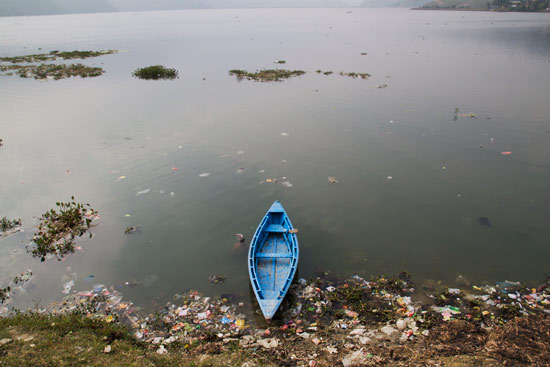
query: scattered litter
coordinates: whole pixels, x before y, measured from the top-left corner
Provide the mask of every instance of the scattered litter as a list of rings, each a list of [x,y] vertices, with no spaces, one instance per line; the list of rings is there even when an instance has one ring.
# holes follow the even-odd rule
[[[111,346],[112,345],[107,345],[104,349],[104,353],[110,353],[112,349]]]
[[[332,183],[336,183],[339,181],[335,178],[337,177],[331,176],[329,176],[328,179],[329,182]]]
[[[203,178],[206,177],[207,177],[211,174],[209,173],[203,173],[199,174],[199,177]]]
[[[119,176],[116,180],[115,182],[117,183],[127,178],[125,177],[127,176]]]
[[[219,274],[215,275],[212,275],[208,277],[208,281],[211,283],[216,284],[223,283],[227,279],[225,275]]]
[[[175,167],[172,167],[172,171],[179,171],[179,168]]]
[[[293,187],[293,184],[288,181],[284,181],[280,183],[282,184],[282,185],[286,187]]]
[[[257,342],[259,345],[266,349],[272,349],[277,347],[279,343],[277,338],[269,338],[267,339],[259,339]]]
[[[245,241],[245,239],[244,235],[240,233],[236,233],[235,235],[237,238],[238,242],[242,242],[241,243]]]
[[[62,292],[64,294],[69,294],[72,288],[75,284],[73,280],[71,280],[63,284],[63,288],[64,288]]]
[[[158,354],[162,354],[160,355],[165,354],[169,352],[165,349],[164,345],[160,345],[159,349],[155,352]]]
[[[95,276],[94,275],[90,275],[85,278],[83,279],[87,282],[91,282],[95,280]]]
[[[387,176],[387,180],[391,180],[394,178],[391,176]]]
[[[136,194],[136,196],[138,196],[146,194],[150,192],[152,190],[148,189],[144,189],[146,190],[138,191]]]
[[[502,154],[501,155],[507,156],[512,154],[512,152],[508,151],[504,151],[500,153]]]
[[[124,233],[127,234],[131,234],[136,232],[140,229],[136,226],[129,226],[125,229]]]

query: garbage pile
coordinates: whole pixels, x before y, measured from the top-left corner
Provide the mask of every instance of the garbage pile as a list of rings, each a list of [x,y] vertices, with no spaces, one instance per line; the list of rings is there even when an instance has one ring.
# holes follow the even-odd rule
[[[137,339],[156,345],[162,346],[159,350],[161,354],[166,350],[163,346],[176,341],[188,348],[203,340],[210,341],[216,338],[225,342],[233,340],[249,330],[250,326],[246,324],[246,316],[237,310],[239,306],[232,305],[224,298],[216,300],[201,295],[196,291],[174,295],[172,302],[167,303],[165,307],[154,314],[145,315],[131,302],[123,301],[123,297],[120,292],[98,284],[91,291],[78,292],[69,296],[65,297],[63,301],[54,303],[41,312],[55,314],[63,314],[72,313],[101,318],[108,322],[120,322],[130,328]]]
[[[423,302],[416,301],[415,286],[406,272],[394,277],[380,276],[367,280],[357,276],[344,280],[321,277],[309,282],[303,279],[294,283],[281,307],[279,318],[267,324],[248,322],[243,303],[235,304],[224,298],[214,299],[202,295],[195,291],[175,295],[162,309],[153,314],[145,314],[131,303],[124,301],[121,292],[96,284],[91,291],[73,293],[43,312],[54,313],[76,313],[101,318],[108,322],[120,322],[128,326],[136,338],[149,344],[160,354],[168,353],[174,344],[192,353],[197,346],[205,344],[223,349],[228,344],[246,349],[253,355],[261,354],[281,363],[315,366],[319,363],[341,363],[345,366],[368,364],[377,365],[394,358],[409,358],[399,354],[422,345],[422,341],[439,340],[443,331],[450,330],[462,322],[461,330],[475,330],[481,341],[493,328],[506,324],[520,316],[550,316],[550,287],[546,284],[534,290],[519,283],[506,281],[493,285],[473,286],[471,292],[452,287],[428,295]],[[409,342],[410,348],[402,345]]]

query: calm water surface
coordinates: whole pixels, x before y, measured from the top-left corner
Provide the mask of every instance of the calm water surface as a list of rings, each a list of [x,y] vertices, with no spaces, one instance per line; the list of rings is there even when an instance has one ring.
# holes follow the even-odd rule
[[[460,273],[474,283],[507,279],[539,284],[550,267],[550,14],[529,14],[357,9],[348,14],[346,9],[211,10],[0,18],[0,55],[9,56],[58,50],[119,49],[121,53],[83,62],[104,67],[106,74],[98,78],[41,82],[0,76],[0,170],[0,217],[23,218],[24,232],[0,239],[0,279],[6,280],[30,267],[37,275],[16,304],[44,303],[62,297],[63,276],[74,271],[78,277],[74,290],[88,289],[95,283],[119,286],[129,298],[145,306],[164,303],[173,294],[192,287],[213,295],[229,292],[250,300],[244,248],[234,248],[235,232],[251,238],[255,227],[273,200],[281,200],[299,231],[301,254],[299,276],[311,277],[317,268],[343,275],[392,274],[406,269],[417,282],[437,278],[452,283]],[[83,249],[60,263],[53,259],[41,264],[24,251],[41,214],[72,195],[99,210],[102,217],[92,239],[79,242]],[[285,68],[309,71],[304,76],[276,84],[237,81],[227,70],[273,68],[275,59],[286,59]],[[179,69],[179,80],[150,82],[131,78],[132,70],[156,63]],[[371,73],[369,80],[315,74],[317,70]],[[211,285],[206,278],[215,272],[228,275],[225,285]],[[464,117],[453,120],[453,110],[458,107],[461,113],[477,113],[477,120]],[[125,227],[138,225],[141,232],[125,236]],[[479,224],[478,217],[488,217],[491,227]],[[125,282],[142,282],[136,287],[123,286]],[[339,183],[330,184],[327,177],[335,176]],[[278,185],[263,181],[278,178]]]

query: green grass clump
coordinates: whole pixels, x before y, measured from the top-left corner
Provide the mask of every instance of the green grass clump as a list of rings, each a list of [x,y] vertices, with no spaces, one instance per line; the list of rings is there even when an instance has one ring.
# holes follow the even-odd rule
[[[174,79],[178,77],[178,70],[171,68],[167,68],[161,65],[153,65],[155,66],[150,66],[138,69],[134,71],[132,75],[140,79],[150,80],[169,79]]]
[[[249,80],[265,82],[280,81],[293,77],[298,76],[305,74],[305,71],[299,70],[270,69],[260,70],[254,73],[243,70],[239,70],[235,69],[229,71],[229,74],[236,76],[238,80],[246,79]]]

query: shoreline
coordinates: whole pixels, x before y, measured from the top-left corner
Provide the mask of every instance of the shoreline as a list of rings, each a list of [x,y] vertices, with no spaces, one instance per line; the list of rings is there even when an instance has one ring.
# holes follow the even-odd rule
[[[516,282],[504,281],[492,285],[470,286],[466,289],[450,288],[438,283],[421,285],[427,296],[421,297],[409,274],[402,273],[392,277],[381,276],[366,280],[358,276],[342,279],[319,277],[309,281],[302,279],[294,282],[276,318],[265,325],[260,315],[244,315],[242,303],[233,303],[227,299],[212,299],[194,291],[177,295],[162,308],[153,313],[143,314],[114,289],[96,285],[92,290],[74,293],[44,309],[25,314],[13,313],[7,317],[0,317],[0,322],[18,330],[23,322],[30,330],[47,320],[53,325],[70,316],[92,321],[103,327],[122,327],[126,330],[121,338],[139,347],[140,352],[196,365],[220,365],[241,366],[266,365],[310,366],[339,365],[349,366],[360,365],[444,365],[462,360],[471,365],[474,360],[481,366],[524,363],[535,365],[550,362],[548,351],[529,345],[535,337],[545,339],[546,345],[550,345],[550,334],[544,328],[538,330],[541,323],[550,327],[550,288],[547,283],[534,290]],[[28,343],[17,341],[17,335],[0,336],[6,345],[0,346],[0,362],[12,352],[25,353],[37,350]],[[106,340],[94,349],[91,358],[110,358],[120,351],[116,341]],[[522,330],[512,342],[506,339],[512,330]],[[513,343],[504,350],[498,346]],[[545,335],[530,335],[541,332]],[[508,353],[511,347],[515,352]]]

